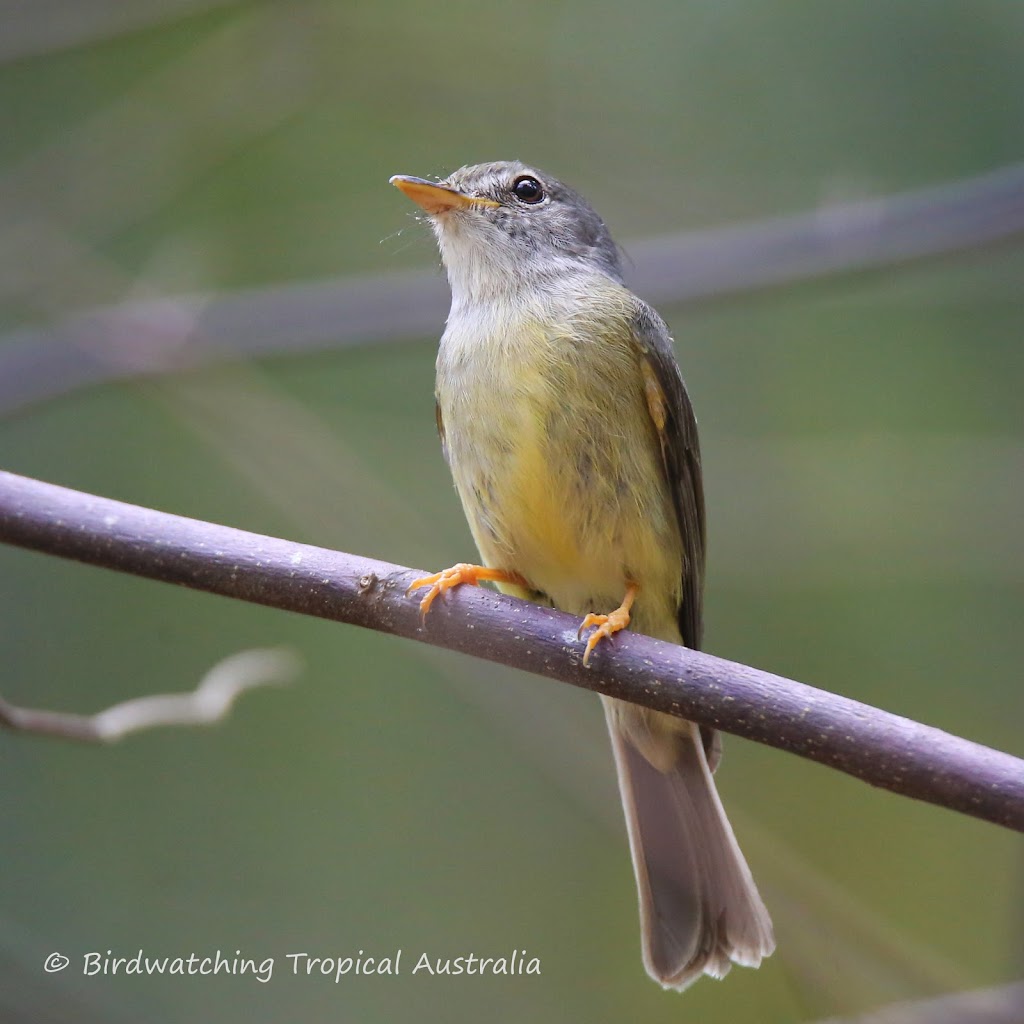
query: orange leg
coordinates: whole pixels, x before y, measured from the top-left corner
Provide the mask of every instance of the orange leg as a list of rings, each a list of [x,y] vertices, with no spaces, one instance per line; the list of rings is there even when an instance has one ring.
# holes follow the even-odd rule
[[[504,582],[521,586],[528,586],[527,581],[519,573],[467,563],[459,563],[445,570],[416,580],[408,587],[407,594],[413,590],[428,586],[429,590],[420,603],[420,609],[423,615],[427,614],[435,598],[446,591],[461,584],[477,585],[482,581]]]
[[[620,606],[608,614],[589,614],[585,617],[578,630],[578,638],[584,630],[593,626],[597,627],[588,639],[583,659],[584,665],[588,664],[590,655],[602,638],[610,638],[617,632],[627,627],[630,621],[630,611],[639,590],[638,584],[630,582],[627,587],[626,593]]]

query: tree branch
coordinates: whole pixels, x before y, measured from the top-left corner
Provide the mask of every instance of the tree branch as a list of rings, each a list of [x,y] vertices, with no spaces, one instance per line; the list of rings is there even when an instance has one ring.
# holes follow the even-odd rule
[[[0,62],[7,62],[57,53],[71,48],[98,44],[135,32],[187,17],[212,7],[227,6],[237,0],[152,0],[127,4],[90,4],[75,0],[49,0],[49,2],[27,5],[14,16],[7,12],[3,34],[0,38]]]
[[[583,667],[575,617],[488,591],[463,587],[436,603],[425,623],[406,587],[419,574],[408,568],[175,516],[0,472],[0,541],[104,567],[295,612],[358,625],[468,653],[696,721],[806,757],[887,789],[1024,832],[1024,761],[873,707],[753,668],[635,634],[621,633],[614,644],[602,645],[588,668]]]
[[[107,743],[119,740],[132,733],[156,727],[209,725],[218,722],[228,714],[237,697],[247,690],[268,685],[281,685],[291,681],[299,670],[299,661],[291,652],[281,649],[251,649],[235,653],[218,663],[208,671],[194,691],[183,694],[162,694],[143,696],[119,703],[93,715],[80,715],[33,708],[16,707],[0,697],[0,725],[15,731],[88,742]]]
[[[1024,1019],[1024,982],[1013,982],[1002,986],[950,994],[932,998],[895,1003],[853,1018],[831,1018],[818,1024],[1020,1024]]]
[[[296,354],[436,334],[448,304],[445,284],[435,272],[412,272],[263,288],[222,295],[196,295],[127,304],[75,314],[52,326],[13,330],[0,339],[0,414],[10,413],[100,382],[194,368],[235,358]],[[638,293],[656,305],[721,301],[764,291],[976,251],[1024,237],[1024,164],[1016,164],[973,178],[883,198],[843,204],[749,224],[651,239],[630,246],[630,284]]]

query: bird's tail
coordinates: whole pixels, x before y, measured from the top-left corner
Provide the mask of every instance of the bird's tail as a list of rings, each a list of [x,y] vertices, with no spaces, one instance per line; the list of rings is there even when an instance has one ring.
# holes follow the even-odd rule
[[[755,967],[775,949],[772,924],[732,830],[716,790],[698,728],[689,722],[603,697],[614,752],[638,888],[644,961],[649,974],[667,988],[682,990],[705,973],[721,979],[734,963]]]

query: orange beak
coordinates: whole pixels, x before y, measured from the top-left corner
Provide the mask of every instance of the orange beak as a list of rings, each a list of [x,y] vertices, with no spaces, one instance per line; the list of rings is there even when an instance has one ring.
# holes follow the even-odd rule
[[[417,177],[405,175],[396,175],[390,178],[390,183],[394,185],[429,214],[434,215],[457,209],[463,209],[474,206],[499,206],[497,202],[485,198],[470,196],[449,187]]]

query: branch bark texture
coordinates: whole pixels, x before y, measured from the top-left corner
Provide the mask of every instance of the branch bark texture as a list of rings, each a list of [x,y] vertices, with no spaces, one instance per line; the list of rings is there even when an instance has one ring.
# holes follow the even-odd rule
[[[767,672],[628,632],[596,650],[589,668],[584,667],[575,617],[484,590],[462,587],[437,602],[425,622],[419,614],[418,598],[406,596],[406,588],[421,572],[396,565],[163,513],[0,472],[0,541],[99,566],[295,612],[358,625],[471,654],[696,721],[814,760],[886,789],[1024,832],[1024,761],[908,719]]]

